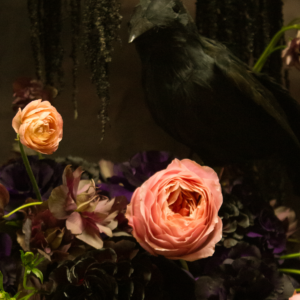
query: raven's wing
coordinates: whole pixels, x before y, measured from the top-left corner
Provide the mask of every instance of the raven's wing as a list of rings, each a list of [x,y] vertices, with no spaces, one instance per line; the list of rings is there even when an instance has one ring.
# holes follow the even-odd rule
[[[290,107],[297,107],[295,100],[291,101],[292,97],[287,97],[287,94],[280,90],[278,86],[268,82],[262,76],[256,75],[242,62],[236,57],[223,45],[207,38],[201,37],[200,40],[205,53],[214,59],[216,66],[229,81],[233,84],[248,98],[261,107],[278,122],[280,126],[289,134],[296,144],[300,147],[299,140],[292,129],[285,111],[285,108],[289,107],[288,111],[290,111]],[[290,102],[289,105],[282,105],[283,99],[279,103],[276,98],[277,94],[281,96],[284,95],[286,100]],[[296,111],[300,111],[298,107]],[[300,113],[298,117],[300,117]]]
[[[274,96],[285,113],[288,119],[290,125],[292,129],[298,138],[300,138],[300,104],[290,95],[289,91],[279,84],[272,78],[265,74],[257,73],[252,73],[262,85],[270,91],[271,91]]]

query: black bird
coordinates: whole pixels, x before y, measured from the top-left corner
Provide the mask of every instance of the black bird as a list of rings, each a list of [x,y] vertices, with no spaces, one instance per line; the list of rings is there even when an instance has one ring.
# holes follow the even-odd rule
[[[141,0],[134,12],[129,24],[129,42],[135,42],[142,64],[142,77],[147,103],[154,119],[158,125],[177,140],[188,146],[202,158],[206,164],[213,164],[239,162],[257,158],[263,158],[275,152],[288,153],[300,153],[299,141],[300,133],[300,108],[297,102],[289,96],[288,92],[264,75],[254,73],[222,44],[202,36],[198,32],[194,22],[182,3],[178,0]]]

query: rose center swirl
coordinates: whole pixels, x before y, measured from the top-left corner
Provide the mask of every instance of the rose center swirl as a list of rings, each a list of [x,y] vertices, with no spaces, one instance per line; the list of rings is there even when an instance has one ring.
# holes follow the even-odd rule
[[[200,203],[201,201],[201,194],[198,193],[193,191],[185,190],[179,187],[178,189],[170,193],[168,200],[169,208],[172,212],[181,214],[183,216],[190,216],[196,209]]]

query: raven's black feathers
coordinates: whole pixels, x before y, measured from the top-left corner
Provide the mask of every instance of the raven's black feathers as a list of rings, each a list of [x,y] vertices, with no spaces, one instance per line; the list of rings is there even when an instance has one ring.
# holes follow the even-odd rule
[[[198,153],[205,163],[225,163],[265,157],[273,152],[287,153],[291,148],[293,153],[300,153],[299,141],[300,133],[300,111],[298,103],[293,99],[281,88],[273,82],[260,75],[255,74],[223,45],[207,38],[200,36],[192,19],[179,0],[142,0],[135,12],[130,22],[130,42],[134,41],[142,62],[143,72],[143,82],[147,103],[154,119],[160,126],[176,139],[185,144]]]

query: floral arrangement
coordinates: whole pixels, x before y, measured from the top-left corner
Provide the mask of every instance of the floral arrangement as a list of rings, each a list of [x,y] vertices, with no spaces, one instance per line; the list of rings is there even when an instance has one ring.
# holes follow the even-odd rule
[[[225,166],[218,172],[207,166],[203,166],[189,159],[180,160],[165,152],[153,151],[139,153],[121,165],[100,159],[98,169],[80,160],[53,160],[44,158],[41,154],[50,154],[57,150],[63,135],[63,119],[49,101],[34,100],[18,111],[12,122],[20,148],[22,159],[7,162],[0,169],[0,244],[0,299],[194,299],[198,300],[253,299],[297,299],[300,276],[299,253],[289,253],[289,246],[299,242],[293,235],[297,229],[297,219],[292,209],[278,205],[276,200],[268,201],[259,191],[249,176],[234,166]],[[26,157],[24,145],[40,153],[39,157]],[[84,177],[84,165],[91,171]],[[74,162],[75,168],[71,167],[70,162]]]
[[[296,300],[300,298],[300,253],[291,249],[300,242],[295,235],[298,228],[295,212],[291,208],[281,205],[279,199],[270,199],[260,190],[252,176],[237,166],[233,165],[224,166],[218,171],[189,159],[179,159],[166,152],[152,151],[138,153],[124,163],[117,164],[101,159],[98,164],[91,164],[79,158],[70,157],[53,160],[42,156],[54,153],[63,137],[63,118],[51,103],[58,92],[52,87],[43,85],[40,80],[21,78],[13,84],[14,94],[13,109],[18,110],[12,121],[12,126],[17,135],[16,140],[20,149],[21,158],[9,161],[0,167],[0,299],[33,299],[60,300],[64,299],[145,300]],[[255,72],[260,72],[268,56],[276,50],[283,49],[282,56],[288,66],[300,67],[300,32],[286,47],[276,46],[285,31],[300,28],[296,19],[276,34],[253,68]],[[27,157],[24,146],[36,152],[37,156]]]

